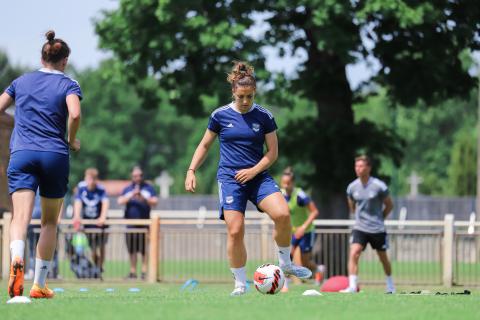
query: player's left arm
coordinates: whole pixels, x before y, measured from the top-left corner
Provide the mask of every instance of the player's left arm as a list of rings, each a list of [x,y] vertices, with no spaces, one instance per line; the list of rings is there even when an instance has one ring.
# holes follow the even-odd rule
[[[262,158],[254,167],[246,169],[240,170],[236,173],[235,179],[240,183],[245,183],[249,181],[255,177],[255,176],[269,168],[278,158],[278,139],[275,130],[265,135],[265,142],[267,147],[267,151]]]
[[[388,214],[389,215],[393,208],[394,207],[392,199],[390,196],[387,196],[383,201],[384,206],[383,213],[384,218],[387,218]]]
[[[297,239],[302,238],[305,233],[306,229],[311,225],[318,215],[319,213],[318,209],[315,204],[314,201],[310,200],[307,205],[307,207],[309,211],[309,215],[305,221],[301,226],[296,229],[295,235]]]
[[[4,92],[4,93],[0,95],[0,114],[4,113],[13,102],[14,101],[10,95],[8,93]]]
[[[154,188],[152,187],[150,187],[149,190],[149,195],[146,199],[147,204],[152,208],[156,206],[158,203],[159,199]]]
[[[97,225],[102,226],[103,226],[107,218],[107,214],[109,209],[109,205],[110,203],[108,198],[106,197],[105,196],[102,200],[102,203],[101,210]]]

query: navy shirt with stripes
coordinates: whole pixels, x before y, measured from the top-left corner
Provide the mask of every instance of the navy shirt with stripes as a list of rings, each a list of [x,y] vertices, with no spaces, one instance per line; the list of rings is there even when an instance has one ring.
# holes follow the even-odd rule
[[[265,135],[276,130],[277,126],[273,116],[269,111],[257,104],[253,104],[251,108],[248,112],[241,114],[235,107],[233,103],[217,109],[211,115],[209,120],[208,129],[218,134],[220,145],[220,158],[217,176],[218,181],[225,181],[232,180],[238,170],[253,167],[261,160],[264,154]]]

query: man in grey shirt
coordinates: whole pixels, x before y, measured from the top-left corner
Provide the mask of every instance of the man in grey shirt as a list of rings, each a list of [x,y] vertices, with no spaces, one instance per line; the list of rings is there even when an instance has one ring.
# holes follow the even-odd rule
[[[355,172],[358,178],[349,185],[347,189],[347,196],[350,212],[355,214],[355,224],[351,236],[351,241],[348,267],[349,277],[349,287],[341,292],[354,293],[358,291],[358,283],[357,279],[359,258],[368,243],[376,250],[379,258],[383,266],[386,276],[387,293],[394,293],[395,289],[391,273],[391,265],[386,252],[388,248],[388,241],[384,221],[393,208],[393,203],[389,193],[387,185],[382,181],[374,177],[370,177],[371,169],[371,164],[368,156],[360,156],[355,159]]]

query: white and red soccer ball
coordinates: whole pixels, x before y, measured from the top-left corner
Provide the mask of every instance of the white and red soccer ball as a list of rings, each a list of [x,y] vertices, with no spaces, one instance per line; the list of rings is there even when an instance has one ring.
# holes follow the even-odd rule
[[[277,266],[270,264],[265,264],[259,267],[258,267],[254,274],[254,284],[256,289],[260,292],[264,294],[275,294],[279,292],[283,287],[285,281],[285,277],[283,271]]]

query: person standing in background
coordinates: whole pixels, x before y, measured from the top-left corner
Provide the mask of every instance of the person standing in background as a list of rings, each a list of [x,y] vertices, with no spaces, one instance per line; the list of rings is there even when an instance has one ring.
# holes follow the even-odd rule
[[[150,219],[150,214],[151,208],[155,206],[158,202],[157,194],[153,186],[148,183],[144,180],[143,170],[140,167],[136,166],[132,170],[131,177],[132,183],[123,190],[122,194],[118,199],[118,204],[126,206],[124,218],[127,219]],[[126,242],[130,260],[130,271],[127,278],[132,279],[137,279],[137,253],[141,254],[142,256],[141,279],[145,279],[147,270],[146,239],[145,233],[132,233],[126,232]],[[143,228],[140,226],[130,225],[126,228]]]
[[[389,194],[388,186],[382,181],[370,175],[372,169],[370,160],[367,156],[363,155],[355,158],[355,171],[357,178],[347,187],[347,198],[350,212],[355,214],[355,224],[351,236],[351,242],[348,266],[349,278],[349,287],[341,291],[345,293],[354,293],[358,292],[358,266],[360,257],[367,244],[370,243],[371,247],[376,250],[385,272],[386,278],[386,293],[395,293],[395,287],[393,282],[391,265],[386,251],[388,248],[388,238],[385,226],[384,221],[393,209],[393,202]]]
[[[87,168],[85,171],[84,180],[78,184],[74,202],[74,212],[73,223],[75,231],[79,231],[81,226],[81,219],[85,219],[92,220],[92,223],[83,225],[85,229],[100,229],[100,232],[88,233],[86,234],[92,253],[92,258],[93,262],[100,270],[103,274],[103,267],[105,259],[105,249],[108,238],[108,234],[104,232],[107,227],[105,224],[109,207],[109,200],[106,194],[105,188],[98,183],[98,170],[95,168]]]

